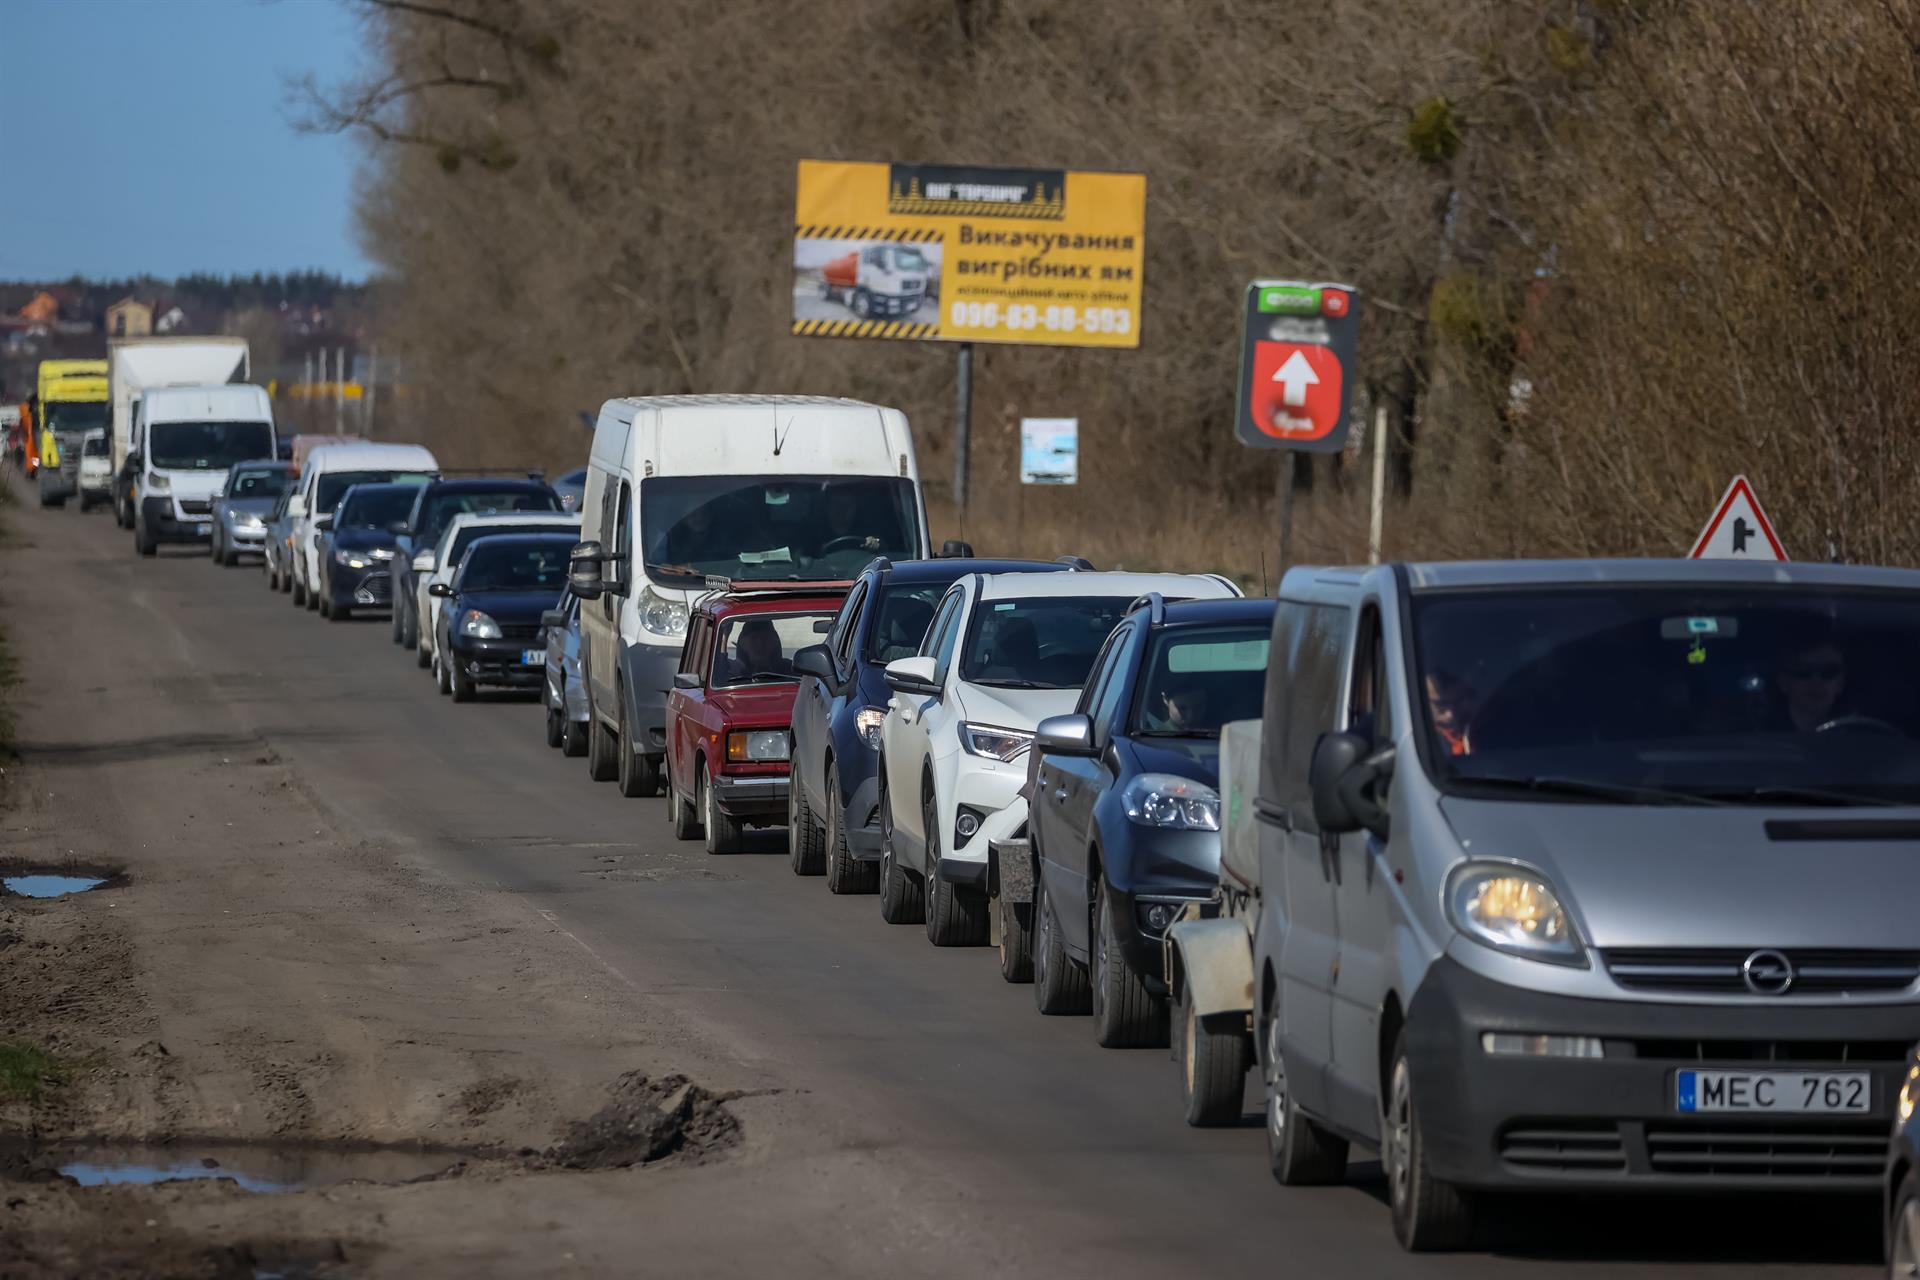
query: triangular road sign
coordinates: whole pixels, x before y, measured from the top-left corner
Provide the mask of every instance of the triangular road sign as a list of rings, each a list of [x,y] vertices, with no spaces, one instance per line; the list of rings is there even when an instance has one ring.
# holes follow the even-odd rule
[[[1744,475],[1738,475],[1732,481],[1689,554],[1689,558],[1738,559],[1785,561],[1788,557]]]

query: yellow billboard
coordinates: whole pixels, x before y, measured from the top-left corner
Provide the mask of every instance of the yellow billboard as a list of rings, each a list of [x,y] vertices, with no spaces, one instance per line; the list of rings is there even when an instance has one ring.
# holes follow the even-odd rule
[[[803,160],[799,163],[794,248],[792,331],[795,335],[1130,348],[1140,345],[1146,179],[1143,174]]]

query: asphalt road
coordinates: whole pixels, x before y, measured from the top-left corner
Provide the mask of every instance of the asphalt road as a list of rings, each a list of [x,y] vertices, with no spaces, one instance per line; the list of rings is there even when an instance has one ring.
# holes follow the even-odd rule
[[[1819,1199],[1533,1200],[1498,1204],[1478,1253],[1410,1258],[1393,1241],[1376,1165],[1358,1160],[1343,1188],[1283,1189],[1268,1177],[1256,1106],[1238,1131],[1192,1131],[1180,1121],[1174,1068],[1164,1051],[1102,1051],[1084,1020],[1039,1017],[1029,987],[1003,984],[989,950],[936,951],[918,929],[884,925],[873,897],[837,898],[787,869],[783,832],[763,833],[748,854],[716,859],[672,839],[662,799],[628,800],[544,743],[538,705],[497,696],[464,706],[442,697],[390,637],[385,617],[332,625],[268,592],[254,565],[227,571],[179,548],[135,564],[129,537],[103,516],[33,512],[21,522],[32,539],[69,542],[78,557],[125,556],[129,588],[183,637],[190,660],[211,674],[233,669],[240,655],[273,654],[287,706],[259,709],[261,721],[299,727],[273,744],[313,794],[357,824],[408,844],[449,881],[521,897],[574,940],[582,971],[692,1022],[741,1061],[765,1066],[826,1110],[858,1112],[872,1144],[912,1154],[895,1192],[920,1221],[953,1222],[948,1239],[915,1232],[916,1246],[943,1254],[898,1259],[905,1274],[964,1273],[970,1261],[1024,1274],[1184,1275],[1293,1269],[1310,1276],[1526,1275],[1570,1265],[1599,1276],[1715,1275],[1760,1264],[1776,1275],[1871,1275],[1880,1251],[1875,1206]],[[886,1247],[892,1207],[837,1205],[850,1256]],[[61,625],[59,619],[15,616],[9,626]]]

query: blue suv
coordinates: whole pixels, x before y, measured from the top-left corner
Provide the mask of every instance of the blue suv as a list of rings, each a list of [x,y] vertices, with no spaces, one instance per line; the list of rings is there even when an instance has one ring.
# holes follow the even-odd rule
[[[881,557],[864,568],[822,643],[797,652],[793,665],[803,678],[792,710],[789,803],[790,856],[796,875],[826,875],[829,890],[840,895],[877,891],[880,851],[880,819],[876,772],[880,732],[891,691],[883,679],[886,662],[916,654],[941,596],[954,581],[968,574],[1086,570],[1093,566],[1076,558],[1051,561],[943,558],[895,563]]]

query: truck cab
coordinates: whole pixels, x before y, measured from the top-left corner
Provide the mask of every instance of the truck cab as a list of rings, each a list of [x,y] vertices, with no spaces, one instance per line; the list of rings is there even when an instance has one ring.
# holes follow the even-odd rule
[[[822,273],[822,297],[848,305],[860,319],[909,316],[918,310],[927,296],[932,267],[922,247],[913,244],[877,243],[829,261]]]
[[[80,494],[80,472],[84,438],[91,432],[106,427],[108,419],[106,362],[98,360],[48,360],[39,365],[35,424],[38,465],[36,475],[39,504],[43,507],[63,507],[68,498]]]
[[[154,556],[160,543],[197,543],[211,538],[213,527],[212,505],[234,463],[275,456],[272,407],[264,388],[245,384],[152,388],[139,399],[130,458],[136,506],[134,532],[135,549],[140,556]]]

